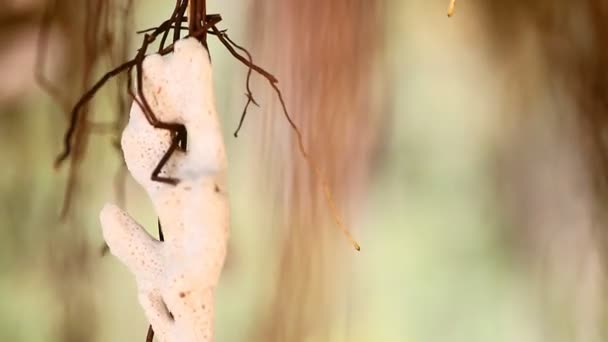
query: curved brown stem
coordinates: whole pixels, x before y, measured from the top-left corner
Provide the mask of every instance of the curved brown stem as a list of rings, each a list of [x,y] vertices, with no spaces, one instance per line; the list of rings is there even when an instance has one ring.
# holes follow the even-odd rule
[[[186,150],[187,133],[184,125],[173,123],[164,123],[158,120],[153,113],[143,93],[142,80],[143,76],[142,63],[149,44],[154,41],[159,34],[163,33],[165,38],[167,32],[175,25],[177,31],[179,31],[179,25],[183,20],[183,15],[187,7],[187,1],[183,0],[176,3],[176,7],[170,19],[164,22],[150,34],[146,34],[144,38],[141,46],[135,58],[121,65],[107,73],[88,90],[79,100],[72,110],[70,124],[64,137],[64,150],[57,158],[55,162],[55,167],[57,167],[70,156],[72,149],[72,139],[79,121],[82,108],[88,103],[101,87],[103,87],[107,81],[125,71],[128,71],[129,77],[129,92],[133,95],[130,90],[131,86],[130,75],[131,70],[135,65],[137,72],[137,90],[140,101],[137,101],[140,105],[146,117],[150,124],[157,128],[169,130],[174,138],[172,144],[177,146],[182,150]],[[159,164],[155,169],[155,173],[151,175],[151,179],[162,182],[174,184],[178,181],[174,179],[159,177],[160,170],[166,163],[175,148],[170,148]]]

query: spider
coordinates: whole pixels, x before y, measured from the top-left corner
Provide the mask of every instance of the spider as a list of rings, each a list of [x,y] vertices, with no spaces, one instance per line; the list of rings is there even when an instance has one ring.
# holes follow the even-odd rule
[[[227,31],[218,29],[216,25],[222,21],[221,14],[207,14],[205,0],[176,0],[175,7],[170,17],[158,26],[136,32],[143,35],[141,45],[134,57],[104,74],[92,87],[83,94],[71,110],[69,125],[64,135],[62,152],[55,158],[55,167],[58,167],[70,157],[75,143],[74,138],[80,120],[85,120],[83,108],[110,79],[127,72],[127,92],[140,107],[150,125],[170,132],[171,144],[150,175],[151,180],[176,186],[180,179],[160,176],[161,171],[176,150],[187,152],[188,131],[184,125],[176,122],[162,122],[156,117],[143,92],[143,75],[142,64],[149,46],[161,37],[157,53],[161,55],[167,55],[173,51],[175,42],[180,39],[182,30],[188,30],[187,37],[195,37],[207,48],[207,35],[215,36],[229,52],[236,59],[248,68],[246,80],[246,102],[237,127],[233,135],[237,138],[251,104],[259,106],[253,96],[250,85],[251,76],[254,71],[267,80],[277,96],[284,116],[295,134],[299,150],[319,183],[337,225],[356,250],[360,250],[359,246],[349,233],[336,207],[330,190],[319,168],[308,154],[304,146],[302,134],[290,116],[276,77],[254,63],[251,55],[246,49],[236,43],[227,35]],[[146,341],[152,341],[154,333],[150,325]],[[133,70],[135,68],[136,94],[132,90]],[[158,223],[160,241],[164,240],[160,221]],[[166,45],[170,33],[172,33],[172,44]],[[181,25],[188,22],[187,28]],[[188,17],[185,15],[189,7]]]
[[[134,58],[108,72],[87,91],[83,95],[73,108],[71,112],[70,124],[64,136],[64,149],[56,159],[55,164],[56,168],[70,156],[73,137],[80,118],[82,108],[108,80],[124,72],[128,74],[128,91],[131,96],[142,109],[148,122],[155,128],[168,130],[172,137],[170,146],[151,174],[151,180],[175,185],[180,181],[174,178],[158,176],[162,169],[176,150],[187,151],[187,131],[185,126],[179,123],[168,123],[158,120],[149,105],[143,93],[142,81],[143,77],[142,66],[149,45],[162,35],[157,53],[163,56],[172,52],[176,41],[180,39],[181,30],[185,29],[181,24],[188,21],[188,37],[194,37],[198,39],[206,46],[206,38],[208,34],[217,37],[231,55],[247,67],[248,71],[246,80],[247,100],[237,128],[233,134],[236,138],[243,124],[248,109],[251,104],[257,105],[250,88],[250,80],[253,71],[266,79],[278,98],[283,114],[295,135],[299,151],[318,181],[330,210],[339,228],[357,251],[361,248],[348,231],[335,205],[331,191],[320,169],[309,155],[304,147],[303,136],[290,115],[276,77],[267,71],[253,63],[251,55],[246,49],[236,43],[227,35],[226,30],[217,29],[217,25],[222,19],[220,14],[205,14],[205,0],[190,1],[190,17],[186,17],[185,13],[188,8],[189,0],[177,0],[175,8],[170,18],[164,21],[157,27],[141,31],[144,35],[141,46]],[[136,97],[131,88],[132,71],[134,67],[136,72],[137,95]],[[165,47],[168,35],[173,30],[173,43]]]
[[[187,151],[187,131],[185,126],[179,123],[163,122],[157,119],[148,103],[142,89],[143,76],[142,65],[149,45],[162,35],[157,53],[165,55],[173,51],[173,44],[165,46],[169,33],[173,30],[173,43],[180,39],[180,33],[184,28],[181,24],[189,19],[185,14],[189,2],[185,0],[178,0],[171,16],[157,27],[139,32],[145,34],[141,45],[134,58],[109,71],[86,92],[81,97],[71,111],[70,123],[63,139],[63,151],[57,156],[54,166],[58,167],[69,158],[72,151],[73,138],[81,116],[81,110],[110,79],[124,72],[128,75],[128,91],[133,99],[141,108],[147,120],[153,127],[169,131],[172,137],[170,146],[151,174],[151,180],[174,185],[180,181],[175,178],[159,176],[161,171],[176,150]],[[234,135],[238,137],[238,132],[242,126],[248,108],[251,103],[257,105],[250,89],[250,80],[252,71],[256,71],[274,85],[279,82],[274,76],[253,63],[250,53],[230,39],[225,30],[219,30],[216,26],[222,19],[219,14],[206,14],[196,11],[205,8],[204,3],[202,6],[190,5],[190,16],[197,20],[190,20],[187,28],[189,32],[188,37],[197,37],[206,47],[206,34],[215,35],[232,55],[249,68],[247,79],[247,102],[243,111],[239,125]],[[131,85],[133,67],[136,72],[136,85],[137,97],[133,92]],[[296,127],[286,111],[290,124]],[[248,58],[243,57],[236,50],[242,51]],[[278,87],[273,86],[278,92]]]

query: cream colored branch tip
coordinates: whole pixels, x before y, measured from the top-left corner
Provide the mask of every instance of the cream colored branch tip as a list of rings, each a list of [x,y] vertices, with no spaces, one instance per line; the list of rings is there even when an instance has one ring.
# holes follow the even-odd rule
[[[149,177],[170,144],[170,134],[165,130],[156,129],[149,124],[137,102],[132,105],[129,122],[123,133],[121,142],[127,166],[134,179],[147,191],[162,225],[165,241],[160,242],[153,238],[128,214],[114,205],[108,203],[101,212],[100,217],[104,238],[113,254],[121,260],[136,277],[139,300],[158,340],[168,342],[192,342],[213,341],[214,294],[225,259],[228,236],[229,212],[226,189],[226,161],[224,145],[216,110],[212,82],[212,71],[207,51],[197,40],[191,38],[177,41],[174,53],[163,57],[151,54],[143,62],[143,93],[156,117],[163,122],[175,122],[185,124],[188,134],[188,152],[175,151],[160,175],[181,180],[175,186],[152,181]]]

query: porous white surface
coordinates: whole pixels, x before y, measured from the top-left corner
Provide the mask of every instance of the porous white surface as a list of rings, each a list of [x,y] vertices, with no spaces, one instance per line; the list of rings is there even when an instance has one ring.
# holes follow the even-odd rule
[[[137,103],[133,103],[128,124],[122,135],[122,147],[127,166],[134,179],[147,191],[162,225],[165,242],[160,242],[153,238],[128,214],[114,205],[106,204],[100,215],[104,238],[113,254],[121,260],[136,277],[140,302],[148,319],[154,328],[157,340],[169,342],[192,342],[213,341],[214,293],[225,259],[228,235],[229,217],[225,178],[226,162],[223,140],[215,107],[211,67],[207,51],[197,40],[189,38],[176,42],[174,53],[166,56],[152,55],[145,58],[143,65],[143,92],[158,120],[185,124],[188,134],[188,152],[176,151],[159,175],[180,179],[179,185],[172,185],[151,181],[150,175],[170,145],[170,135],[166,130],[156,129],[149,124]]]

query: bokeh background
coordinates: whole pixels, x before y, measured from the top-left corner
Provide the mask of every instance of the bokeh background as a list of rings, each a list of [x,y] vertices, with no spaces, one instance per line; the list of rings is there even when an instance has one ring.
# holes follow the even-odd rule
[[[607,4],[603,0],[459,1],[453,18],[446,18],[448,0],[278,0],[256,1],[208,1],[208,13],[220,13],[230,36],[251,50],[256,62],[276,75],[309,151],[332,187],[338,207],[363,250],[356,252],[337,229],[317,182],[301,157],[277,101],[263,79],[254,77],[254,93],[261,107],[251,109],[239,138],[232,137],[244,104],[246,69],[234,59],[210,36],[217,100],[228,151],[232,221],[230,251],[218,291],[216,341],[412,341],[419,342],[470,341],[605,341],[606,335],[605,201],[608,159],[605,150],[608,98]],[[125,1],[3,0],[0,12],[0,316],[0,341],[144,341],[147,323],[137,302],[134,279],[112,255],[101,256],[103,242],[97,213],[106,201],[118,202],[154,233],[156,218],[144,193],[125,173],[116,143],[129,108],[123,78],[110,83],[87,108],[87,125],[80,127],[74,158],[57,169],[53,168],[71,107],[94,80],[135,53],[141,38],[134,31],[154,26],[169,17],[175,3],[168,0]],[[45,83],[34,76],[42,67]]]

